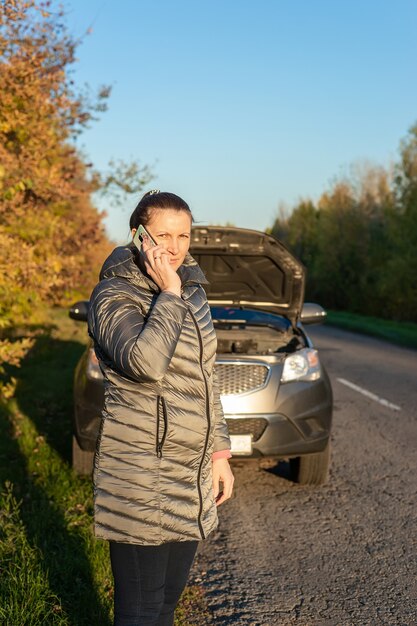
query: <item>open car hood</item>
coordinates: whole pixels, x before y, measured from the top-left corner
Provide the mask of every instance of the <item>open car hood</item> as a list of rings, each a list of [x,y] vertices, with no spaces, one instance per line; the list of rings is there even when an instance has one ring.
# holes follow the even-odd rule
[[[210,304],[242,306],[254,307],[286,316],[294,326],[299,318],[304,300],[305,272],[304,266],[298,261],[280,241],[269,235],[258,231],[234,227],[210,226],[196,226],[192,228],[190,254],[196,259],[211,284],[205,286]]]

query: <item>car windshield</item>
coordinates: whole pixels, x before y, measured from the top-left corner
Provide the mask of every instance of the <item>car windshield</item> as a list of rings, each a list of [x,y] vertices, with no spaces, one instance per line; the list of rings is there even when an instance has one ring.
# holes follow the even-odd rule
[[[214,326],[219,325],[228,324],[250,326],[250,325],[257,326],[271,326],[283,332],[285,332],[291,328],[291,323],[285,318],[279,315],[258,310],[240,307],[228,307],[212,306],[211,310]]]

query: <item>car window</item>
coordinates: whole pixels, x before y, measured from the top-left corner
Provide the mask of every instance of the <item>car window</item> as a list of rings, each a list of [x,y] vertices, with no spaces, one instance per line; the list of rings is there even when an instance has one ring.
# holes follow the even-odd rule
[[[285,318],[276,314],[261,311],[253,309],[238,307],[230,307],[212,306],[211,309],[212,317],[215,325],[226,323],[242,324],[249,325],[270,325],[285,333],[291,326],[290,322]]]

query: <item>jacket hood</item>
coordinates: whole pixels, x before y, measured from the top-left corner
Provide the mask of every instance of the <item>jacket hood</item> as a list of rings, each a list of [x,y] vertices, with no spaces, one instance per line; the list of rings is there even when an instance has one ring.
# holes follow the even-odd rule
[[[134,244],[130,244],[123,246],[118,246],[112,251],[103,264],[99,276],[100,281],[106,279],[113,277],[121,277],[149,290],[157,292],[159,288],[156,284],[147,274],[144,266]],[[195,259],[189,254],[187,254],[183,263],[177,271],[181,279],[182,285],[193,284],[209,284],[206,278]]]
[[[287,317],[294,326],[300,315],[304,299],[305,269],[301,262],[294,257],[282,242],[267,234],[258,231],[234,227],[210,226],[199,226],[192,229],[190,251],[208,278],[210,286],[206,291],[210,304],[241,306],[248,306],[278,313]]]

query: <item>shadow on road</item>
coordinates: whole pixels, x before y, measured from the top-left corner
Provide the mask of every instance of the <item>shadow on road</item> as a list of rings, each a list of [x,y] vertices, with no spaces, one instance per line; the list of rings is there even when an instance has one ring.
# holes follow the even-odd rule
[[[265,469],[267,472],[285,479],[291,482],[295,482],[292,477],[291,467],[289,461],[280,460],[277,464],[271,467]]]

